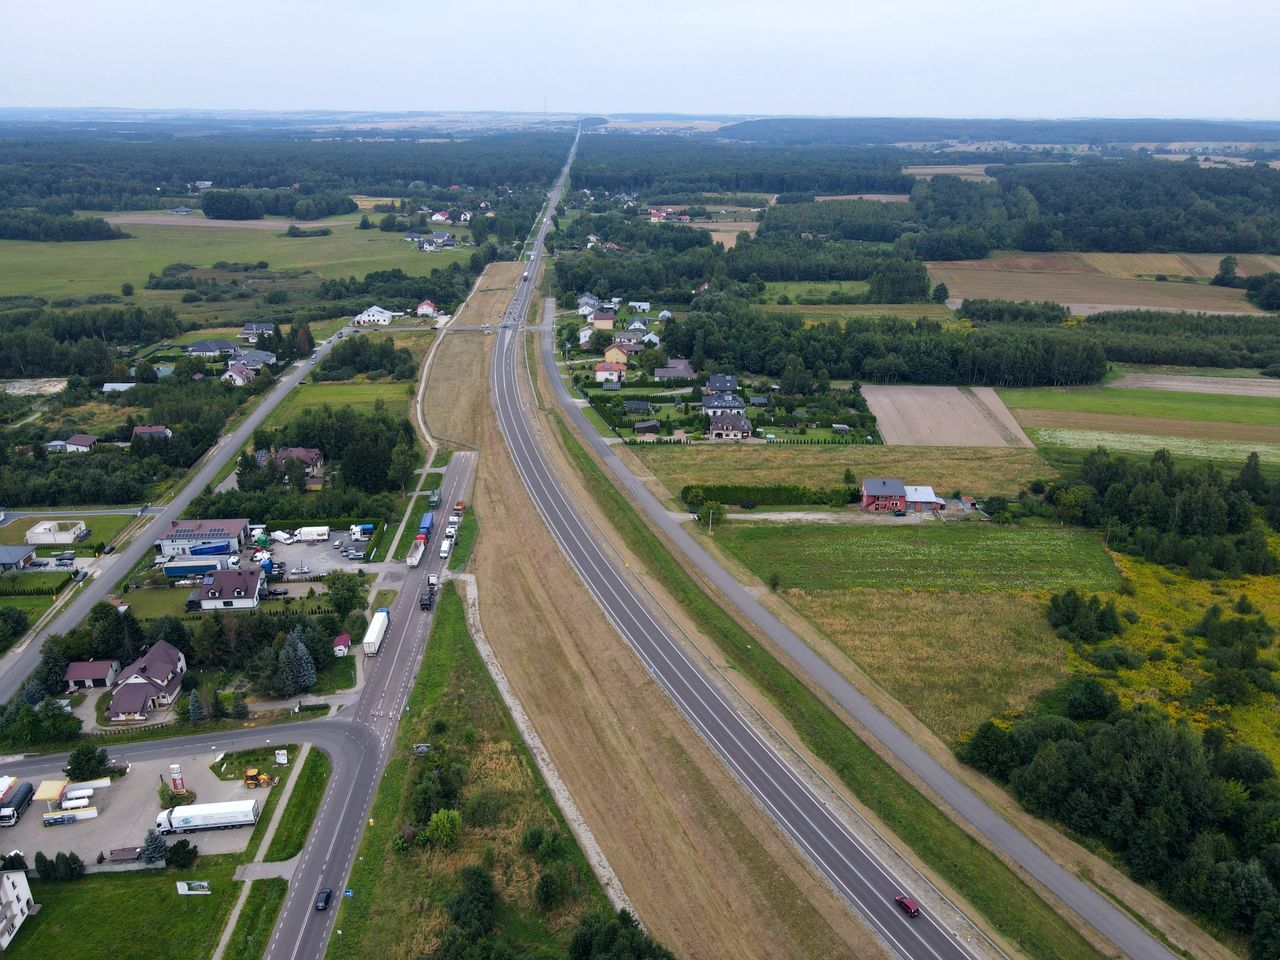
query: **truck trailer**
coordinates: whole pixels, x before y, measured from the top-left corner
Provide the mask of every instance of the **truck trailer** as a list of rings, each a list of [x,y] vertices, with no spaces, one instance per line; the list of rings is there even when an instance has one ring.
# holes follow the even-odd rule
[[[426,551],[427,543],[427,539],[423,534],[419,533],[416,537],[407,558],[407,564],[409,568],[416,568],[419,564]]]
[[[28,782],[23,782],[18,786],[4,806],[0,808],[0,826],[7,827],[16,825],[25,810],[30,804],[35,792],[34,786]]]
[[[224,542],[203,543],[190,547],[187,552],[189,556],[196,557],[208,557],[229,555],[232,551],[230,542],[222,541]]]
[[[184,833],[214,829],[228,829],[257,824],[260,813],[260,805],[257,798],[225,802],[182,806],[164,810],[156,817],[155,828],[161,834]]]
[[[424,513],[421,519],[418,533],[422,535],[429,540],[433,529],[434,521],[434,512],[430,511]]]
[[[364,524],[354,524],[349,527],[349,538],[356,541],[364,541],[370,539],[375,529],[375,524],[366,523]]]
[[[296,529],[294,536],[296,540],[310,542],[328,541],[330,534],[330,528],[327,526],[309,526]]]
[[[199,576],[208,573],[229,568],[229,557],[213,557],[201,559],[187,558],[176,559],[163,565],[162,570],[166,576],[176,579]]]
[[[390,623],[390,610],[385,607],[378,609],[373,616],[362,642],[363,650],[366,655],[376,655],[379,651],[387,629]]]

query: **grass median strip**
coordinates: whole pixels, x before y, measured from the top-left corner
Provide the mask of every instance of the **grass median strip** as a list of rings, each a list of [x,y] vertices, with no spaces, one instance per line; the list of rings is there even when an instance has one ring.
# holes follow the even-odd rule
[[[223,956],[223,960],[260,960],[287,892],[287,881],[281,878],[269,878],[254,881]]]
[[[326,753],[314,747],[308,754],[264,858],[268,862],[289,860],[300,852],[313,823],[319,804],[323,798],[331,771],[331,763]]]
[[[448,563],[448,569],[453,570],[461,570],[465,565],[474,547],[478,531],[478,525],[474,507],[466,512],[459,526]]]
[[[936,873],[970,902],[996,930],[1032,958],[1080,960],[1102,956],[1068,923],[1057,914],[1003,862],[952,821],[905,780],[761,644],[757,642],[708,595],[648,527],[640,515],[557,417],[563,442],[588,491],[613,524],[627,546],[669,590],[703,632],[717,644],[735,668],[769,698],[812,752],[835,771],[843,783]]]

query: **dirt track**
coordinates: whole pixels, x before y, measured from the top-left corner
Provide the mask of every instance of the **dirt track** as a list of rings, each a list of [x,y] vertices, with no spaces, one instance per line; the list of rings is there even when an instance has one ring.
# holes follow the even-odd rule
[[[1033,446],[1004,404],[991,388],[964,389],[954,387],[865,385],[861,388],[871,410],[876,416],[880,432],[887,445],[1004,447],[1009,446]]]
[[[1280,379],[1270,378],[1238,378],[1194,376],[1155,375],[1131,373],[1106,385],[1111,387],[1153,389],[1170,391],[1237,396],[1263,397],[1280,399]]]
[[[474,498],[483,529],[471,565],[479,586],[481,615],[490,644],[590,826],[647,926],[677,956],[693,958],[856,957],[878,960],[884,953],[842,902],[819,880],[680,716],[580,584],[537,515],[515,472],[489,408],[482,415],[483,444]]]

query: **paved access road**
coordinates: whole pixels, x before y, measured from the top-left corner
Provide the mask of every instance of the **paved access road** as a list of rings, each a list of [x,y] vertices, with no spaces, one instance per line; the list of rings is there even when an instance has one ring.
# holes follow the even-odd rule
[[[633,590],[629,581],[607,556],[558,483],[530,432],[530,420],[518,389],[518,360],[522,342],[516,323],[502,328],[492,369],[493,396],[499,423],[517,468],[540,514],[570,561],[607,616],[699,732],[774,819],[890,948],[903,958],[963,960],[973,954],[928,913],[910,920],[893,901],[905,888],[844,825],[722,695]],[[533,281],[520,284],[507,315],[513,321],[525,316],[532,294]],[[535,274],[547,225],[542,224],[530,264],[530,276]],[[552,196],[552,208],[563,184],[562,178]]]
[[[10,700],[37,665],[41,646],[47,636],[69,631],[84,619],[93,605],[106,598],[125,571],[131,570],[143,556],[153,551],[154,542],[173,520],[177,520],[189,503],[212,482],[222,468],[250,439],[254,430],[265,420],[289,391],[296,388],[313,367],[306,359],[285,370],[276,384],[238,427],[221,437],[199,464],[185,485],[168,504],[145,511],[154,519],[115,555],[108,568],[89,580],[74,599],[38,633],[0,659],[0,702]],[[322,359],[337,341],[336,335],[318,346],[315,352]],[[97,513],[113,511],[89,510],[84,513]]]
[[[648,515],[649,521],[666,535],[685,560],[697,567],[740,611],[790,657],[793,668],[809,676],[890,751],[902,761],[978,832],[1040,882],[1129,958],[1172,960],[1173,954],[1114,903],[1062,867],[1031,840],[934,759],[807,644],[777,618],[703,548],[611,450],[571,399],[556,369],[552,325],[549,319],[541,331],[541,354],[544,372],[563,410],[570,416],[632,501]],[[547,314],[554,316],[554,303],[547,303]]]

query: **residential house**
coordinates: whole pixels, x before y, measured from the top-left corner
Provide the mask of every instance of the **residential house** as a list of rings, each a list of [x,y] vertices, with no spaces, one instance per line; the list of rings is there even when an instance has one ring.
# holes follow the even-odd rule
[[[350,653],[351,643],[351,638],[349,634],[343,633],[335,637],[333,643],[333,652],[335,657],[345,657]]]
[[[734,394],[726,393],[705,396],[702,401],[702,411],[704,415],[714,416],[735,413],[741,414],[745,409],[746,405],[742,398]]]
[[[590,293],[584,293],[577,298],[578,308],[589,307],[590,312],[594,312],[599,307],[600,303],[599,299]]]
[[[214,358],[233,354],[238,350],[238,345],[233,341],[222,339],[212,339],[210,340],[200,340],[188,345],[184,348],[186,355],[193,356]]]
[[[850,431],[850,426],[846,424],[833,422],[831,426],[833,434],[840,436],[847,435]]]
[[[656,349],[660,346],[661,342],[659,335],[652,331],[647,331],[641,339],[645,345]]]
[[[21,870],[12,870],[0,874],[0,951],[6,950],[27,917],[36,912],[38,905],[34,903],[26,873]]]
[[[415,232],[409,232],[404,234],[403,239],[407,241],[418,243],[423,240],[423,235]]]
[[[599,383],[603,383],[611,381],[616,382],[621,382],[624,378],[626,369],[624,365],[610,362],[602,362],[595,365],[595,382]]]
[[[213,181],[205,180],[194,181],[194,187],[197,191],[201,191],[211,189],[213,185]]]
[[[742,413],[718,413],[711,416],[708,436],[713,440],[741,440],[749,438],[752,433],[752,425]]]
[[[186,216],[192,213],[194,209],[184,205],[180,205],[168,211],[173,214],[182,216]]]
[[[663,309],[658,315],[658,319],[661,321],[665,321],[673,319],[673,314],[668,310]]]
[[[377,305],[373,305],[354,317],[351,322],[353,326],[376,325],[388,325],[396,314]]]
[[[906,509],[911,512],[921,513],[931,511],[945,510],[945,501],[936,495],[931,486],[905,485],[905,491]]]
[[[632,343],[620,343],[614,342],[604,352],[604,357],[607,361],[625,366],[636,355],[644,350],[640,345]]]
[[[131,438],[131,442],[141,440],[167,440],[172,438],[172,431],[164,425],[138,425],[133,427]]]
[[[285,471],[290,460],[297,460],[303,465],[306,477],[314,477],[322,474],[324,469],[324,458],[321,450],[317,448],[288,447],[271,450],[271,456],[281,471]]]
[[[615,319],[614,313],[597,310],[590,315],[590,320],[595,329],[604,330],[613,330]]]
[[[25,569],[35,558],[35,552],[30,546],[16,545],[0,545],[0,572]]]
[[[874,512],[906,510],[906,489],[902,480],[894,478],[864,478],[861,485],[862,489],[861,508]]]
[[[699,294],[705,292],[709,289],[709,282],[703,282],[691,291],[695,294]]]
[[[63,441],[64,452],[71,453],[87,453],[91,451],[97,443],[97,437],[85,434],[73,434]]]
[[[107,714],[112,722],[145,721],[153,710],[173,703],[181,691],[181,679],[187,668],[184,654],[166,641],[159,640],[146,650],[142,656],[119,674]]]
[[[91,660],[70,662],[64,673],[64,679],[69,693],[79,689],[106,688],[113,685],[122,666],[118,660]]]
[[[582,317],[589,317],[596,311],[597,307],[585,304],[578,307],[577,314]]]
[[[653,411],[653,406],[649,401],[641,399],[624,401],[624,411],[629,415],[651,414]]]
[[[232,362],[220,379],[231,383],[238,388],[244,386],[256,379],[256,373],[240,362]]]
[[[261,569],[256,567],[238,569],[218,570],[205,574],[199,587],[192,591],[188,598],[188,608],[196,608],[204,611],[243,610],[256,608],[266,594],[266,581]]]
[[[646,318],[640,317],[634,317],[629,322],[626,329],[630,332],[635,332],[642,333],[648,330],[648,322]]]
[[[251,348],[238,351],[232,355],[231,361],[239,363],[251,370],[258,371],[264,366],[276,365],[277,358],[274,352]]]
[[[748,395],[748,403],[751,408],[766,408],[768,405],[768,398],[761,395]]]
[[[435,223],[445,223],[449,222],[449,212],[446,210],[441,210],[433,213],[430,219]]]
[[[266,322],[250,322],[245,324],[237,336],[237,340],[242,340],[248,344],[256,344],[261,337],[275,335],[275,324]]]
[[[184,520],[173,520],[168,528],[154,543],[157,554],[168,557],[185,556],[214,556],[222,554],[239,552],[249,541],[249,520],[245,518],[232,519]]]
[[[469,224],[473,217],[472,211],[467,210],[460,213],[458,220],[460,224]]]
[[[703,388],[703,392],[708,394],[717,393],[732,393],[738,391],[738,384],[737,377],[733,375],[719,374],[714,374],[709,377],[707,382]]]
[[[669,360],[668,365],[664,367],[660,367],[655,370],[654,377],[658,381],[692,379],[696,376],[692,367],[689,360],[681,358],[674,358]]]
[[[614,337],[613,342],[617,344],[627,343],[637,345],[643,341],[644,333],[640,331],[627,330],[616,333]]]
[[[105,382],[102,386],[101,391],[104,394],[130,391],[135,386],[135,382]]]
[[[651,304],[647,301],[629,301],[628,304],[629,309],[638,313],[648,313],[651,309]]]
[[[415,312],[418,317],[423,317],[434,318],[439,314],[436,306],[430,299],[425,299],[416,306]]]
[[[580,348],[586,347],[592,335],[596,332],[595,327],[590,325],[582,327],[578,331],[578,344]]]
[[[660,422],[655,419],[649,419],[636,422],[633,427],[635,434],[640,435],[657,435],[660,430]]]
[[[454,247],[456,242],[453,233],[439,231],[432,234],[432,242],[438,246],[447,248]]]

